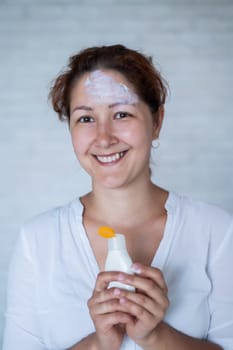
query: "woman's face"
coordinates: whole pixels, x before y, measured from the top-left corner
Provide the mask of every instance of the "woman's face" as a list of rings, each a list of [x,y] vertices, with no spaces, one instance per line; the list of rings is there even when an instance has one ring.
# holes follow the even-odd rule
[[[92,179],[94,186],[100,185],[109,188],[118,188],[126,186],[134,182],[149,176],[149,163],[151,144],[152,140],[158,136],[161,125],[154,123],[148,106],[143,102],[140,99],[134,91],[133,87],[124,77],[121,73],[113,70],[96,70],[96,71],[84,74],[77,82],[71,93],[70,110],[70,128],[73,146],[75,153],[83,168],[88,172]]]

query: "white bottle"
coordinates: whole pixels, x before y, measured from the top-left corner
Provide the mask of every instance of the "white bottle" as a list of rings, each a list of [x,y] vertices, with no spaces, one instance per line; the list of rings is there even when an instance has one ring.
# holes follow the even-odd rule
[[[133,272],[131,268],[132,262],[131,258],[130,257],[126,248],[126,244],[124,235],[117,233],[116,233],[114,237],[108,239],[108,252],[105,264],[105,271],[119,271],[124,272],[129,274],[133,274]],[[116,281],[110,283],[108,287],[111,288],[111,287],[115,287],[128,290],[134,292],[135,290],[136,289],[132,286]]]

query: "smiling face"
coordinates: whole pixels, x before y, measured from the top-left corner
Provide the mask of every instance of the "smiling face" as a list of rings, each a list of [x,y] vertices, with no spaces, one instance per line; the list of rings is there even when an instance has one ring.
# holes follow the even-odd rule
[[[158,136],[161,125],[154,124],[151,113],[147,105],[139,99],[132,86],[119,72],[111,70],[97,70],[93,72],[85,74],[78,80],[71,93],[70,108],[70,129],[74,151],[82,166],[89,174],[92,178],[93,186],[99,185],[109,188],[117,188],[128,185],[134,181],[147,178],[149,181],[149,163],[151,144],[152,140]]]

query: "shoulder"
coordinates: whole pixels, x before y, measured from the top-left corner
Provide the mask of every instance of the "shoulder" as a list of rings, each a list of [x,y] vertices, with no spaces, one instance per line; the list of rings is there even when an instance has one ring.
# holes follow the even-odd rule
[[[49,210],[39,214],[25,222],[21,229],[21,234],[20,236],[29,241],[34,240],[38,242],[44,239],[48,242],[52,239],[58,237],[59,233],[69,228],[71,224],[74,220],[82,221],[83,208],[79,198],[77,198],[62,206],[55,207]]]
[[[173,207],[175,208],[176,216],[177,220],[186,232],[192,232],[192,237],[196,237],[202,241],[206,238],[206,242],[211,242],[216,248],[224,239],[232,239],[233,235],[233,214],[215,205],[207,203],[203,201],[197,200],[190,197],[172,194]]]
[[[231,225],[233,218],[233,214],[224,209],[212,204],[207,203],[203,201],[195,199],[190,197],[179,195],[173,193],[172,196],[180,216],[187,220],[195,220],[195,223],[210,225],[214,226],[219,224],[225,226]]]

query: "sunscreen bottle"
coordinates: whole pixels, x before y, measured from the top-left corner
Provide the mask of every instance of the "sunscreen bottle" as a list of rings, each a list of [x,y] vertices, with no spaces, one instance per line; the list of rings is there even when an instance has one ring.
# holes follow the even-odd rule
[[[127,250],[126,245],[124,234],[116,233],[112,229],[105,227],[101,227],[98,232],[103,237],[108,238],[108,250],[107,257],[105,263],[105,271],[119,271],[124,272],[130,274],[134,273],[131,268],[132,262]],[[117,281],[114,281],[109,284],[108,288],[116,287],[119,288],[134,292],[135,288],[134,287]]]

